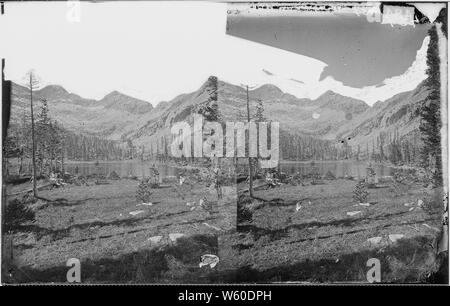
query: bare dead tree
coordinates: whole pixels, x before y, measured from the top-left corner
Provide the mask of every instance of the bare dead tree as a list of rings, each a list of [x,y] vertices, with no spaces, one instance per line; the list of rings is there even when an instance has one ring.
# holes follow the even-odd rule
[[[249,165],[249,196],[252,197],[253,197],[253,167],[252,160],[249,153],[248,161]],[[249,89],[247,84],[246,88],[247,104],[247,118],[249,125],[250,123],[250,116],[249,97]]]
[[[27,82],[27,86],[30,91],[30,102],[31,120],[31,124],[32,146],[32,154],[33,176],[32,175],[33,182],[33,194],[36,198],[38,196],[37,191],[37,177],[36,172],[37,174],[36,163],[36,153],[35,130],[34,120],[33,99],[33,91],[39,88],[40,83],[39,79],[33,70],[30,70],[26,76]]]

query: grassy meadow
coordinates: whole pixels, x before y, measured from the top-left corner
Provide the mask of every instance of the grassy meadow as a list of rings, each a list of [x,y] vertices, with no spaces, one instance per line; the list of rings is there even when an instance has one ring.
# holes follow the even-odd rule
[[[378,258],[381,264],[381,282],[412,283],[433,282],[442,260],[436,254],[441,222],[441,193],[412,176],[400,182],[387,178],[368,189],[367,203],[358,203],[352,198],[356,181],[350,178],[312,180],[307,178],[273,188],[257,188],[254,199],[249,199],[245,192],[239,196],[249,214],[244,218],[237,216],[238,191],[246,188],[245,182],[223,186],[223,198],[218,201],[216,191],[195,175],[189,175],[181,187],[176,178],[165,180],[160,187],[152,189],[151,203],[142,203],[135,198],[139,180],[126,178],[105,180],[87,179],[87,184],[68,184],[64,187],[40,190],[38,199],[27,204],[36,214],[36,222],[24,224],[13,233],[4,236],[3,252],[3,279],[8,283],[66,282],[67,261],[70,257],[81,260],[81,277],[83,283],[142,283],[313,282],[350,282],[367,283],[367,259]],[[4,186],[7,194],[17,194],[7,197],[7,201],[25,196],[17,193],[31,188],[29,181],[21,184]],[[213,268],[208,266],[198,267],[203,254],[216,254],[221,261]],[[214,207],[208,211],[197,205],[205,195]],[[255,182],[256,187],[265,183],[261,180]]]

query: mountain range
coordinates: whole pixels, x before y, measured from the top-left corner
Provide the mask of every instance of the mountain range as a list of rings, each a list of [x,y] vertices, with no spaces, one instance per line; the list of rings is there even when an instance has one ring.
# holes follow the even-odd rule
[[[264,114],[267,119],[280,122],[280,128],[293,134],[306,135],[322,139],[337,140],[345,139],[358,144],[369,142],[381,132],[397,131],[402,136],[406,136],[417,131],[420,122],[419,111],[420,104],[427,96],[427,89],[421,84],[413,91],[401,93],[385,101],[379,101],[371,107],[364,102],[329,91],[314,100],[298,98],[282,91],[274,85],[267,84],[248,92],[252,111],[256,102],[259,98],[264,104]],[[150,102],[137,99],[116,91],[110,93],[100,100],[86,99],[68,91],[58,85],[50,85],[34,92],[35,99],[47,99],[50,116],[58,121],[67,129],[77,133],[93,135],[112,140],[131,140],[137,145],[147,145],[154,136],[164,133],[168,133],[173,123],[187,119],[198,104],[207,100],[209,96],[207,81],[197,91],[180,95],[170,101],[161,102],[154,108]],[[220,112],[224,120],[234,121],[246,114],[246,90],[241,87],[218,80],[218,103]],[[21,114],[29,111],[29,89],[12,82],[11,113],[11,123],[19,122]]]

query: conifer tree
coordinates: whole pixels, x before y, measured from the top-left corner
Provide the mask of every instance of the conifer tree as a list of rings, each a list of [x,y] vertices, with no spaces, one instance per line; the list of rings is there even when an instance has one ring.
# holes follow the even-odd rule
[[[206,121],[215,122],[220,122],[221,118],[218,105],[218,79],[214,76],[210,76],[207,81],[205,87],[208,97],[205,102],[201,103],[197,108],[197,112],[203,116]]]
[[[436,185],[442,185],[442,164],[441,139],[440,130],[442,125],[441,121],[440,106],[440,85],[441,87],[440,77],[439,37],[436,24],[430,28],[428,32],[430,40],[427,52],[427,65],[428,67],[426,72],[428,76],[425,82],[425,86],[429,89],[429,93],[421,109],[421,124],[419,128],[422,137],[423,143],[420,154],[422,167],[430,167],[433,172],[433,180]],[[445,29],[443,31],[446,36],[446,23],[442,27]]]
[[[360,180],[356,185],[353,192],[353,199],[358,203],[365,203],[369,194],[367,190],[367,185],[365,181],[364,180]]]
[[[142,203],[146,203],[150,202],[150,198],[152,193],[151,190],[151,186],[152,184],[148,178],[143,178],[140,182],[137,189],[136,193],[136,197],[138,201]]]

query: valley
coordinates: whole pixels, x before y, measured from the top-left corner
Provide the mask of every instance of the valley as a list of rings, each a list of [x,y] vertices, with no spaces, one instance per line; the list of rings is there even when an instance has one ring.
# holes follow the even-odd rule
[[[382,282],[432,282],[443,260],[433,252],[439,242],[441,189],[430,183],[429,174],[418,168],[420,139],[418,110],[427,93],[422,84],[413,91],[400,94],[371,107],[361,101],[328,92],[315,100],[299,99],[269,84],[249,91],[251,119],[280,122],[280,159],[278,168],[263,169],[259,160],[253,174],[253,193],[249,195],[248,158],[198,158],[173,156],[171,127],[183,121],[192,126],[196,114],[216,114],[221,121],[246,121],[246,91],[242,88],[210,77],[199,90],[156,105],[114,92],[97,101],[82,98],[57,86],[48,86],[35,92],[38,123],[65,141],[53,142],[38,132],[39,170],[38,197],[31,197],[29,137],[21,133],[27,119],[29,92],[14,83],[11,108],[10,135],[18,144],[7,161],[8,176],[4,188],[8,206],[23,205],[33,212],[34,220],[17,225],[8,233],[6,251],[13,259],[3,262],[9,283],[65,282],[68,258],[77,258],[81,261],[83,283],[156,283],[297,282],[301,283],[344,282],[366,283],[367,259],[376,258],[382,263]],[[217,266],[208,266],[200,259],[207,255],[219,258]],[[208,135],[203,130],[196,138]]]

